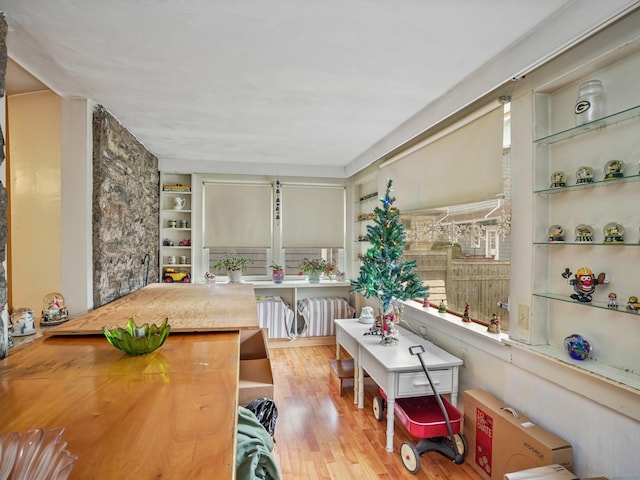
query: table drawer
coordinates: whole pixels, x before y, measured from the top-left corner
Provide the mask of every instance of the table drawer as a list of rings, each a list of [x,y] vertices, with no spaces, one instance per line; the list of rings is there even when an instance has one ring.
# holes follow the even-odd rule
[[[396,396],[400,397],[428,395],[433,393],[426,375],[423,371],[417,372],[400,373],[398,376],[398,390]],[[446,369],[442,370],[429,370],[429,374],[438,393],[449,393],[452,389],[452,374],[451,369]]]

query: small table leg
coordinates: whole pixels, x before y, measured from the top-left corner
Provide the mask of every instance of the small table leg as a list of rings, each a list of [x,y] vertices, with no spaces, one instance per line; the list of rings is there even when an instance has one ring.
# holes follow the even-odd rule
[[[394,425],[394,415],[395,399],[389,395],[387,398],[387,420],[386,437],[387,441],[386,446],[386,450],[389,452],[393,452]]]

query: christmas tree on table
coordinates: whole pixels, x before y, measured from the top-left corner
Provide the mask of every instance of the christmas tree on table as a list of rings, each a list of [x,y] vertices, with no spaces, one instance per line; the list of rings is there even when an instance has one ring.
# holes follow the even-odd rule
[[[353,292],[361,292],[365,298],[375,298],[381,302],[383,311],[387,317],[386,312],[393,311],[396,301],[427,296],[428,286],[423,286],[421,279],[413,270],[417,265],[417,261],[402,261],[403,251],[406,241],[405,228],[399,220],[399,210],[392,206],[396,199],[390,196],[392,180],[388,178],[385,195],[381,200],[381,205],[374,209],[374,225],[367,225],[367,239],[371,246],[363,257],[358,279],[350,283],[354,286]]]

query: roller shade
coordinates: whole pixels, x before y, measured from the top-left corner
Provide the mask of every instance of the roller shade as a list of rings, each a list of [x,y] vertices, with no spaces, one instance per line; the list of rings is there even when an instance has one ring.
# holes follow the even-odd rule
[[[402,211],[467,203],[489,199],[503,192],[502,154],[504,114],[502,104],[467,123],[463,119],[462,126],[439,138],[433,137],[422,142],[423,146],[400,154],[401,158],[382,166],[380,181],[384,184],[387,178],[393,179],[393,193],[397,200],[395,205]]]
[[[204,183],[203,187],[204,207],[204,247],[220,247],[271,248],[271,221],[273,216],[272,201],[272,184],[212,183]]]
[[[345,188],[341,186],[294,185],[282,184],[282,248],[301,248],[305,247],[318,248],[344,248],[345,204]]]

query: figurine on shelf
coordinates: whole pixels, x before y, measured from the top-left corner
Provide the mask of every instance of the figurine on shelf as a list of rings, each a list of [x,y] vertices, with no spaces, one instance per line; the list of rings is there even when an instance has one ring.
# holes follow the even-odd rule
[[[576,238],[575,241],[579,243],[588,243],[593,242],[593,229],[591,226],[584,224],[579,224],[575,229]]]
[[[592,302],[592,296],[595,290],[596,285],[609,283],[609,277],[604,273],[600,273],[596,278],[588,267],[581,267],[575,275],[574,279],[569,280],[569,284],[573,286],[575,293],[570,295],[571,298],[580,302],[587,303]],[[567,267],[562,274],[563,278],[567,279],[573,274]]]
[[[560,171],[557,171],[552,174],[551,179],[551,188],[556,188],[565,187],[566,185],[566,176],[564,172]]]
[[[632,311],[638,312],[640,309],[640,303],[637,296],[630,296],[626,307],[627,310]]]
[[[469,312],[470,304],[467,302],[465,306],[465,309],[462,317],[462,321],[465,322],[471,322],[471,320]]]
[[[423,308],[426,308],[430,306],[429,300],[429,296],[427,294],[424,298],[423,303]]]
[[[446,313],[446,305],[443,300],[441,300],[438,308],[438,312],[441,313]]]
[[[608,294],[608,302],[607,307],[617,309],[618,307],[617,298],[617,294],[612,292]]]
[[[617,244],[624,243],[623,235],[625,230],[623,225],[613,222],[606,225],[603,230],[604,236],[604,243]]]
[[[500,318],[494,313],[486,330],[490,333],[498,334],[501,333],[500,322]]]
[[[564,242],[565,232],[563,227],[559,225],[552,225],[548,230],[548,242]]]
[[[619,160],[611,160],[605,164],[604,170],[605,172],[604,180],[610,180],[624,177],[624,163]]]
[[[593,183],[594,172],[592,168],[587,166],[584,166],[579,168],[576,172],[577,181],[575,182],[578,184],[589,183]]]

